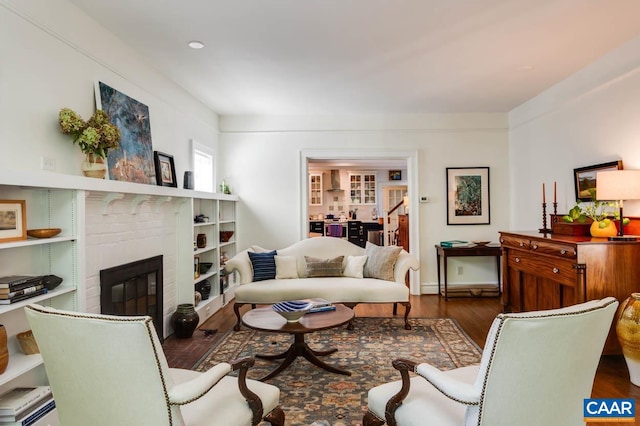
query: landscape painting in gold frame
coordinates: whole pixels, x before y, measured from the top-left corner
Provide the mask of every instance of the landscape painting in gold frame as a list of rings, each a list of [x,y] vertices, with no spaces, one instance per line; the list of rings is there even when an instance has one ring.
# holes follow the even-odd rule
[[[26,228],[26,204],[24,200],[0,200],[0,242],[6,242],[24,240],[27,238]]]
[[[622,160],[618,160],[610,162],[583,167],[574,169],[575,188],[576,196],[576,201],[587,202],[592,200],[591,191],[596,189],[596,173],[602,171],[621,170],[623,169]]]

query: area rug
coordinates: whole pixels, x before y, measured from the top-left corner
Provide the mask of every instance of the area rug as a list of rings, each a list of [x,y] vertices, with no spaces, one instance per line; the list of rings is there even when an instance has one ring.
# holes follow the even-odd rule
[[[350,331],[343,327],[307,334],[306,341],[312,349],[338,348],[337,352],[321,358],[327,363],[351,371],[351,376],[339,375],[322,370],[300,357],[279,375],[267,381],[281,389],[281,405],[285,413],[287,425],[359,426],[366,407],[367,392],[373,386],[401,378],[391,364],[394,358],[404,358],[429,363],[441,369],[446,370],[480,362],[481,351],[461,329],[454,320],[446,318],[431,318],[410,319],[413,330],[405,330],[403,318],[355,318],[354,323],[355,329]],[[205,371],[217,363],[258,354],[274,354],[286,351],[294,337],[287,334],[259,332],[243,327],[240,331],[227,333],[212,350],[193,367],[198,371]],[[249,371],[249,378],[257,379],[271,372],[281,362],[256,359],[256,363]]]

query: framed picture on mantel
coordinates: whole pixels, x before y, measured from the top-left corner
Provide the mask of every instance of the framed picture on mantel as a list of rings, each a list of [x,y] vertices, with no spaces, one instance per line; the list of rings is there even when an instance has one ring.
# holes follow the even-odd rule
[[[472,168],[460,167],[446,168],[447,194],[447,225],[469,225],[490,224],[490,217],[489,178],[489,167],[478,167]]]

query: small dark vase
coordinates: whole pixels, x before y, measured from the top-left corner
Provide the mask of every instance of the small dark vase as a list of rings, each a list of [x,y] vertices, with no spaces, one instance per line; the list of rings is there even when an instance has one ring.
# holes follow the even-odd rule
[[[209,298],[211,290],[211,284],[209,280],[203,280],[196,284],[196,290],[200,292],[203,300],[207,300]]]
[[[197,326],[199,321],[199,316],[195,309],[193,304],[179,304],[175,312],[172,314],[170,322],[174,330],[174,333],[177,338],[190,338]]]

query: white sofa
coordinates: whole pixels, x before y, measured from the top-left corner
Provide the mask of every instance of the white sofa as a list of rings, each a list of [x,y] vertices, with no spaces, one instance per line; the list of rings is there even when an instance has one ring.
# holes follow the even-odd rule
[[[241,322],[240,309],[244,304],[250,304],[254,307],[259,304],[271,304],[286,300],[304,299],[318,297],[334,303],[341,303],[352,308],[361,303],[393,303],[393,313],[397,315],[397,303],[405,306],[405,329],[411,329],[407,319],[411,308],[409,297],[409,290],[405,282],[405,276],[409,269],[417,270],[420,262],[412,255],[400,248],[390,247],[380,247],[367,243],[367,247],[363,248],[342,239],[333,237],[317,237],[303,240],[283,249],[276,250],[276,260],[278,260],[278,277],[283,275],[280,267],[285,258],[289,264],[288,278],[279,278],[254,281],[254,272],[249,252],[262,253],[271,251],[255,246],[236,255],[225,263],[226,272],[238,271],[240,276],[240,284],[235,293],[234,311],[238,320],[234,329],[239,330]],[[320,259],[334,259],[339,256],[344,256],[341,267],[342,274],[346,273],[345,268],[349,262],[349,276],[308,277],[307,273],[314,275],[304,256]],[[392,279],[382,279],[366,276],[371,274],[374,260],[393,250],[399,253],[394,263],[390,261],[385,264],[393,270],[387,269],[383,275]],[[353,268],[357,257],[368,255],[367,262],[372,262],[364,266],[364,278],[356,278],[353,274]],[[294,261],[295,257],[295,267],[290,264]]]

